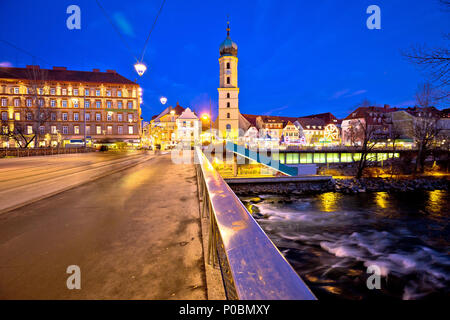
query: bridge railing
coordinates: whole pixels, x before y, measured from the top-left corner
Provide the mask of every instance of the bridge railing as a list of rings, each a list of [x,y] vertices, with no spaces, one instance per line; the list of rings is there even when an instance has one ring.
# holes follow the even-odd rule
[[[314,295],[257,223],[241,202],[215,169],[200,149],[196,148],[194,153],[196,158],[196,167],[199,190],[199,196],[202,203],[201,213],[203,218],[209,218],[208,263],[220,266],[227,298],[233,300],[316,300]]]

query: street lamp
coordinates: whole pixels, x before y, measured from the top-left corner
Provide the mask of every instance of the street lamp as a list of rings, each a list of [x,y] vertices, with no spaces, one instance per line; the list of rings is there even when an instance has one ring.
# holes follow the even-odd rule
[[[164,105],[167,103],[167,98],[165,97],[161,97],[160,100],[161,104]]]
[[[139,62],[134,65],[135,69],[139,76],[142,76],[145,72],[147,69],[147,67],[141,62]]]

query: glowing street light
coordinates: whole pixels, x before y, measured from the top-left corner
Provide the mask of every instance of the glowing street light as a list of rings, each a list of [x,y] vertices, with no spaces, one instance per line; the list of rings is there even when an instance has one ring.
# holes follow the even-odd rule
[[[142,76],[145,72],[147,69],[147,68],[144,63],[139,62],[134,65],[135,69],[139,76]]]
[[[161,97],[160,100],[161,104],[165,105],[167,102],[167,98],[165,97]]]
[[[206,113],[205,113],[200,117],[204,120],[207,121],[209,119],[209,115]]]

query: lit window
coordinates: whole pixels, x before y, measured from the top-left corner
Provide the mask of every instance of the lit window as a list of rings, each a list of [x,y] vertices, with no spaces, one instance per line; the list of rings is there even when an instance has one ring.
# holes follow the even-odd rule
[[[101,134],[101,126],[96,126],[96,134]]]
[[[133,134],[133,126],[129,126],[128,129],[128,134]]]
[[[27,128],[27,134],[33,134],[33,129],[31,125],[28,125]]]
[[[56,134],[57,133],[56,126],[51,126],[51,134]]]
[[[20,121],[20,113],[19,112],[15,112],[15,119],[16,121]]]
[[[112,126],[107,126],[107,134],[111,135],[112,133]]]
[[[62,95],[67,95],[67,90],[68,89],[64,88],[60,91],[62,91]]]
[[[79,134],[80,133],[79,128],[79,126],[74,126],[74,134]]]

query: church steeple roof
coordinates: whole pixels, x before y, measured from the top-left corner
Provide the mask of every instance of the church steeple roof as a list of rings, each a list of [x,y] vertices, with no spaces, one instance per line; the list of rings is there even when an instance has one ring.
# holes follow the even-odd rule
[[[227,21],[227,27],[226,32],[227,30],[227,36],[220,46],[220,56],[237,56],[237,52],[238,48],[237,44],[231,40],[230,35],[230,23],[231,22]]]

